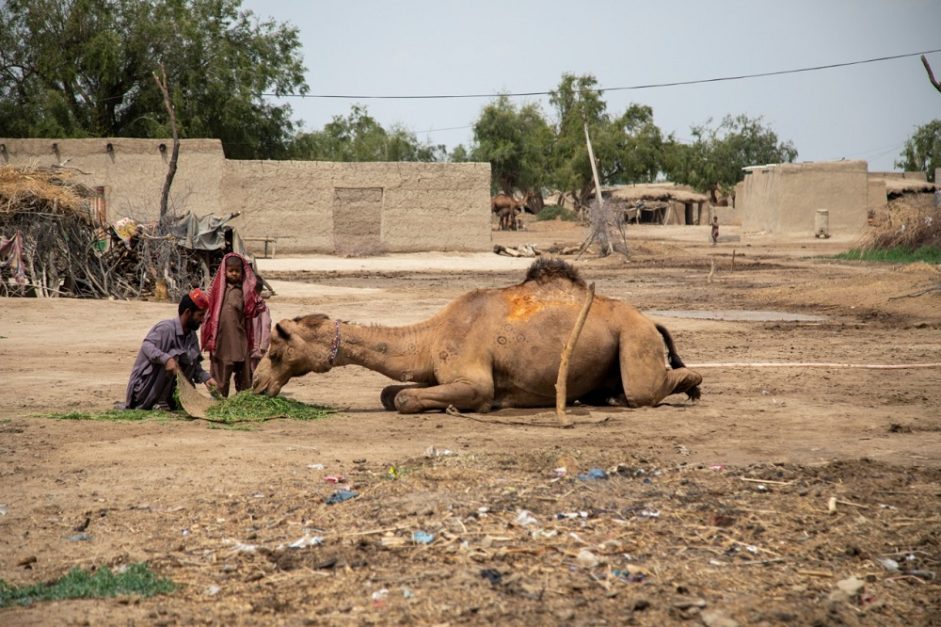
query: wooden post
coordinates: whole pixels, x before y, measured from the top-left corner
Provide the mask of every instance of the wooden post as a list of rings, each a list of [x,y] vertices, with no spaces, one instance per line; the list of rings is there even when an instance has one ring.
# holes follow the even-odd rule
[[[565,412],[567,397],[567,375],[570,358],[588,314],[594,297],[595,285],[593,281],[588,287],[585,301],[570,335],[563,349],[556,386],[556,411],[560,426],[564,428],[572,428],[574,424],[571,418]]]
[[[584,125],[584,130],[595,187],[595,200],[596,206],[593,212],[592,226],[594,235],[598,237],[602,256],[610,255],[613,251],[613,247],[608,236],[607,229],[607,215],[603,208],[603,201],[601,185],[593,150],[589,135],[587,121]]]

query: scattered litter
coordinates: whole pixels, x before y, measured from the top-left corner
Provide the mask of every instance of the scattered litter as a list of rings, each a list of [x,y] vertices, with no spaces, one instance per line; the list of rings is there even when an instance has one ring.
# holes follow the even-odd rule
[[[660,518],[660,511],[653,509],[644,509],[638,512],[638,516],[646,518]]]
[[[690,450],[684,445],[679,444],[674,447],[676,452],[681,455],[686,456],[690,455]]]
[[[501,583],[502,575],[497,569],[487,569],[482,569],[480,572],[480,576],[486,579],[493,585],[497,585]]]
[[[830,497],[828,501],[828,506],[827,506],[829,514],[835,514],[837,510],[837,501],[836,497]]]
[[[229,542],[233,543],[233,551],[237,553],[255,553],[257,549],[257,545],[243,543],[238,541],[234,541],[230,540]]]
[[[600,558],[590,551],[586,549],[581,549],[576,558],[577,563],[584,568],[593,568],[599,565],[602,561]]]
[[[890,572],[895,573],[899,572],[899,563],[895,560],[888,558],[882,558],[877,560],[886,570]]]
[[[434,534],[420,530],[418,530],[412,533],[412,541],[418,544],[430,544],[434,539]]]
[[[387,478],[394,480],[399,477],[399,472],[397,468],[393,465],[388,468],[386,472]]]
[[[603,480],[608,479],[608,475],[606,471],[600,468],[593,468],[584,473],[579,473],[577,476],[579,480],[584,481],[599,480]]]
[[[632,573],[628,570],[614,569],[611,572],[613,576],[623,581],[630,583],[642,583],[645,579],[645,575],[642,573]]]
[[[373,602],[374,606],[381,607],[384,603],[386,598],[388,597],[389,591],[387,588],[382,588],[372,593],[371,597]]]
[[[324,482],[332,484],[344,483],[347,480],[343,476],[339,475],[328,475],[323,478]]]
[[[554,537],[558,535],[558,530],[554,529],[547,530],[545,529],[534,529],[531,533],[531,537],[534,539],[549,539]]]
[[[828,598],[832,602],[842,602],[857,601],[860,595],[863,591],[865,587],[865,582],[854,576],[837,582],[836,587],[830,594]]]
[[[518,510],[517,516],[515,520],[515,524],[519,526],[526,526],[536,524],[539,522],[528,510]]]
[[[6,505],[4,504],[0,504],[0,515],[4,516],[8,513],[8,509]]]
[[[769,488],[765,484],[761,483],[760,484],[756,484],[754,489],[758,492],[760,492],[764,493],[769,492]]]
[[[559,478],[562,478],[566,476],[568,471],[566,467],[562,466],[558,467],[553,470],[555,476]]]
[[[185,528],[181,530],[181,535],[184,537],[186,537],[190,535],[191,533],[191,531],[187,528]]]
[[[709,469],[715,471],[720,472],[725,470],[726,466],[723,464],[714,464],[709,466]]]
[[[306,533],[304,536],[288,545],[289,548],[298,549],[313,546],[317,546],[323,544],[323,538],[320,536],[312,536]]]
[[[406,539],[402,537],[393,535],[391,533],[384,536],[380,539],[380,543],[383,547],[388,548],[400,548],[406,545]]]
[[[84,532],[83,532],[72,535],[67,539],[72,542],[87,541],[91,541],[93,537]]]
[[[588,511],[579,511],[577,512],[561,512],[556,514],[556,519],[560,520],[565,519],[569,519],[588,518]]]
[[[402,594],[403,598],[408,599],[414,598],[414,594],[412,590],[406,586],[402,586],[401,589]]]
[[[754,545],[748,545],[745,547],[747,551],[753,554],[757,554],[760,550]]]
[[[308,464],[307,467],[308,469],[317,470],[321,470],[325,469],[325,465],[321,463],[314,463],[312,464]]]
[[[326,505],[331,505],[341,503],[357,497],[359,493],[352,490],[341,490],[336,491],[325,500]]]
[[[221,591],[221,587],[217,585],[213,584],[206,588],[205,593],[208,596],[215,596]]]
[[[424,452],[424,456],[427,458],[431,458],[451,456],[455,454],[452,450],[448,449],[438,449],[433,446],[429,446]]]

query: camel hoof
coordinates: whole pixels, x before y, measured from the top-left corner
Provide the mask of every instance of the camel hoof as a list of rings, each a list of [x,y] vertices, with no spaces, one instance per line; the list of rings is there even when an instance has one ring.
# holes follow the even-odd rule
[[[402,390],[394,397],[394,405],[396,410],[402,414],[414,414],[419,413],[423,410],[420,402],[413,394],[410,390]]]

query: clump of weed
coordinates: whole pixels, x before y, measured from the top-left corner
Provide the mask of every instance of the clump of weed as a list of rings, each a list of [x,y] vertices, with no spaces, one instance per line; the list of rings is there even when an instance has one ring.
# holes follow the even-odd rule
[[[93,572],[74,568],[56,581],[23,586],[12,586],[0,579],[0,608],[14,604],[29,605],[37,601],[85,598],[100,598],[127,595],[151,596],[170,593],[175,589],[175,585],[171,580],[158,577],[146,563],[135,563],[116,573],[106,566]]]

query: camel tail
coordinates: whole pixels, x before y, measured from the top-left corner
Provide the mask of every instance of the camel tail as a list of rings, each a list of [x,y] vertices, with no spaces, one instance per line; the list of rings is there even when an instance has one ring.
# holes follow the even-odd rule
[[[675,369],[686,368],[686,366],[676,351],[675,344],[671,335],[664,325],[655,324],[656,328],[661,335],[667,348],[668,354],[668,361],[671,369]],[[687,390],[686,393],[689,398],[693,400],[698,400],[701,396],[701,391],[698,385]]]

